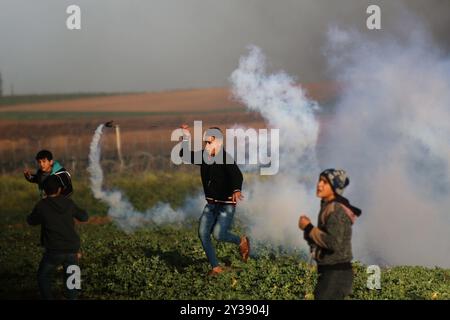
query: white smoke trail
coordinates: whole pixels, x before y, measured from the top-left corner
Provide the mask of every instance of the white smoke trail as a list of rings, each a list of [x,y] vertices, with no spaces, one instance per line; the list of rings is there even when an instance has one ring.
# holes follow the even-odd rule
[[[313,203],[314,198],[308,186],[316,177],[315,145],[317,141],[318,127],[313,111],[318,108],[316,103],[306,98],[302,89],[296,85],[295,81],[284,73],[265,75],[263,55],[258,48],[252,47],[248,56],[241,59],[240,66],[231,76],[235,95],[252,109],[261,113],[272,128],[280,128],[280,136],[284,143],[280,149],[280,161],[281,171],[277,176],[250,184],[246,189],[248,200],[242,203],[242,208],[250,227],[250,235],[254,240],[269,241],[273,244],[299,247],[302,243],[295,223],[301,211],[316,207]],[[91,187],[95,198],[103,200],[109,207],[108,214],[124,230],[131,231],[147,222],[152,222],[158,224],[168,222],[179,222],[194,213],[198,216],[201,209],[202,198],[194,198],[181,209],[175,211],[167,203],[160,203],[144,212],[138,212],[119,190],[109,191],[103,189],[103,172],[100,164],[101,148],[101,141],[104,125],[100,125],[96,130],[90,146],[88,173],[90,173]],[[297,199],[296,205],[292,205],[292,199]]]
[[[329,60],[336,72],[336,78],[346,85],[336,106],[336,117],[330,121],[325,146],[319,158],[320,168],[335,167],[346,169],[350,176],[351,182],[345,193],[355,204],[363,209],[363,214],[354,227],[355,259],[370,263],[436,265],[450,267],[450,217],[447,212],[450,204],[450,59],[433,50],[433,45],[415,34],[409,41],[401,45],[394,40],[371,43],[354,33],[350,34],[334,29],[330,34]],[[260,112],[270,127],[280,129],[280,171],[278,175],[253,180],[244,186],[245,200],[240,206],[252,238],[287,247],[306,246],[297,227],[297,219],[301,212],[305,212],[315,219],[320,204],[314,193],[314,185],[320,170],[316,156],[318,125],[314,112],[319,105],[308,99],[292,78],[282,72],[271,75],[266,74],[264,57],[258,48],[251,47],[248,55],[241,58],[239,66],[230,77],[234,96],[252,110]],[[104,200],[110,207],[109,214],[127,231],[146,221],[161,222],[182,221],[187,215],[184,210],[175,211],[166,204],[160,204],[143,213],[137,212],[119,191],[108,192],[102,189],[103,174],[100,165],[100,142],[103,126],[99,126],[91,144],[90,161],[91,185],[95,197]],[[201,207],[199,202],[194,213],[199,214]]]
[[[306,212],[314,216],[318,207],[313,185],[317,178],[318,171],[315,151],[318,133],[318,123],[313,112],[318,109],[317,103],[308,99],[304,92],[290,76],[283,72],[272,74],[266,74],[266,65],[264,56],[259,48],[251,46],[248,54],[240,59],[239,67],[233,72],[230,78],[234,97],[247,106],[250,110],[257,111],[263,116],[270,128],[280,128],[280,170],[278,174],[261,179],[256,179],[244,186],[244,191],[247,196],[246,200],[242,202],[241,206],[245,222],[249,229],[251,238],[258,241],[270,242],[271,244],[293,248],[305,246],[297,226],[297,221],[300,213]]]
[[[199,212],[201,205],[198,197],[189,198],[181,209],[175,210],[168,204],[160,202],[153,207],[143,212],[138,212],[120,190],[110,191],[102,189],[103,181],[103,171],[100,164],[101,152],[101,139],[103,132],[104,124],[98,126],[96,130],[90,145],[89,162],[88,171],[90,175],[91,189],[95,198],[103,201],[109,206],[108,215],[124,230],[129,232],[150,222],[159,225],[165,223],[175,223],[184,221],[187,217]]]
[[[352,181],[345,194],[364,211],[355,226],[353,243],[355,259],[368,263],[437,266],[450,267],[450,196],[450,57],[442,55],[427,39],[425,32],[415,32],[401,45],[394,38],[371,42],[354,32],[349,33],[332,28],[329,34],[328,58],[337,78],[344,86],[336,106],[336,115],[329,123],[319,158],[320,168],[334,167],[346,169]],[[241,58],[239,68],[232,74],[231,79],[234,96],[252,110],[260,112],[270,126],[280,129],[280,174],[264,180],[257,179],[244,188],[249,197],[242,204],[252,237],[287,247],[304,244],[296,225],[300,212],[305,211],[313,217],[317,211],[319,200],[315,198],[313,184],[319,171],[315,155],[318,125],[313,112],[317,105],[307,99],[291,78],[283,72],[266,76],[264,58],[259,48],[251,47],[248,55]]]
[[[330,131],[326,139],[327,143],[321,162],[328,166],[339,166],[347,169],[352,180],[347,194],[363,208],[363,214],[355,229],[354,243],[356,256],[369,263],[420,265],[450,267],[450,259],[450,57],[442,53],[427,33],[416,26],[416,30],[400,40],[385,38],[370,41],[353,31],[349,32],[333,28],[329,34],[329,55],[335,78],[345,84],[336,108],[336,117],[330,124]]]

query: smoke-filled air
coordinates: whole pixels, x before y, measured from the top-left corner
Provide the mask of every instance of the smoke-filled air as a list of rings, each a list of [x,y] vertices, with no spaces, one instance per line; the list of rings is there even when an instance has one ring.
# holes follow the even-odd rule
[[[328,52],[332,76],[344,86],[334,111],[336,112],[325,140],[326,145],[320,161],[323,167],[334,166],[347,168],[351,181],[347,195],[363,209],[363,214],[354,229],[355,237],[353,242],[356,258],[369,262],[393,265],[399,264],[406,265],[450,266],[450,76],[450,57],[442,54],[435,43],[427,39],[426,32],[419,29],[404,37],[401,42],[393,38],[371,41],[355,33],[332,28],[329,33]]]
[[[318,123],[315,115],[323,111],[310,101],[285,73],[266,75],[264,58],[258,48],[251,48],[249,55],[241,59],[239,67],[231,76],[234,95],[251,109],[259,111],[271,127],[280,129],[280,174],[262,182],[256,181],[248,185],[249,200],[243,206],[254,237],[283,245],[302,244],[295,222],[302,211],[316,217],[319,199],[314,199],[314,185],[306,182],[317,180],[320,170],[331,167],[346,169],[351,182],[345,195],[364,210],[354,229],[355,258],[364,262],[385,265],[407,265],[450,266],[450,218],[448,211],[450,202],[450,58],[442,55],[433,43],[425,40],[424,32],[414,32],[401,45],[394,38],[370,41],[355,32],[331,28],[325,49],[334,78],[342,87],[337,101],[330,111],[333,115],[324,127],[325,135],[321,140],[320,151],[315,162]]]
[[[341,89],[334,105],[325,107],[310,99],[298,81],[285,72],[267,73],[264,53],[257,47],[251,45],[230,78],[232,97],[245,105],[249,110],[260,112],[268,127],[280,129],[279,170],[277,175],[261,177],[256,176],[244,183],[245,200],[238,206],[237,216],[243,221],[251,239],[288,249],[299,248],[306,250],[306,245],[297,226],[297,220],[301,213],[307,214],[316,222],[320,201],[315,195],[315,184],[322,169],[341,168],[346,170],[350,178],[350,184],[344,195],[364,211],[354,226],[354,259],[384,265],[427,265],[450,266],[450,146],[450,58],[442,54],[423,32],[414,32],[401,42],[394,38],[368,39],[356,32],[331,28],[323,52],[328,59],[330,72]],[[161,203],[143,213],[137,212],[120,191],[106,191],[102,188],[103,174],[100,164],[100,141],[103,128],[102,124],[97,129],[92,142],[89,156],[92,191],[95,197],[106,202],[110,208],[108,214],[124,229],[129,231],[145,222],[161,223],[181,221],[187,217],[200,216],[203,200],[197,198],[176,211],[167,204]],[[330,114],[319,145],[318,140],[321,116],[325,111]]]
[[[175,223],[183,221],[189,216],[196,213],[195,209],[201,205],[198,204],[199,198],[197,197],[187,199],[182,209],[175,210],[167,203],[159,202],[153,207],[143,212],[137,211],[120,190],[114,190],[110,191],[103,188],[104,176],[100,163],[101,153],[101,141],[103,130],[105,126],[102,124],[97,127],[90,146],[89,161],[88,171],[90,176],[91,189],[95,198],[102,200],[109,206],[108,214],[118,226],[127,232],[131,232],[137,228],[145,225],[154,224]]]
[[[258,47],[250,46],[248,54],[240,59],[239,66],[232,74],[230,78],[232,89],[233,97],[241,102],[251,110],[259,112],[266,121],[269,128],[276,128],[280,130],[279,160],[280,161],[278,174],[262,179],[255,179],[245,185],[245,191],[249,198],[242,203],[242,209],[246,222],[250,229],[250,237],[257,240],[271,243],[276,246],[296,247],[303,245],[297,225],[297,220],[300,212],[307,209],[316,211],[318,207],[314,195],[314,183],[318,169],[315,153],[319,128],[319,124],[314,114],[318,107],[317,103],[308,99],[302,89],[293,78],[284,72],[280,72],[272,74],[267,74],[265,57]]]

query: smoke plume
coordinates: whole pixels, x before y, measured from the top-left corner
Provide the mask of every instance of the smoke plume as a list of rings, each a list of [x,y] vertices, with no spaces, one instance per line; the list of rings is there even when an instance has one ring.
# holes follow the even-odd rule
[[[403,265],[450,266],[450,218],[448,211],[450,202],[450,58],[442,54],[423,29],[412,32],[400,41],[394,38],[367,39],[357,32],[330,28],[326,53],[333,76],[343,86],[333,110],[333,117],[323,126],[325,134],[320,146],[317,144],[318,122],[314,115],[317,105],[306,98],[301,88],[296,87],[293,79],[282,72],[271,75],[266,75],[264,57],[258,48],[251,47],[248,55],[241,58],[239,66],[230,78],[234,96],[250,109],[260,112],[269,126],[280,129],[280,172],[277,176],[252,181],[246,188],[248,199],[243,205],[244,216],[254,238],[289,247],[303,244],[301,236],[296,226],[298,217],[303,210],[315,219],[319,200],[314,197],[314,184],[321,169],[331,167],[344,169],[348,172],[351,182],[345,193],[355,204],[363,209],[363,216],[354,224],[354,259],[385,265]]]
[[[325,109],[308,98],[296,79],[283,72],[268,75],[264,56],[259,48],[253,46],[240,60],[239,65],[230,78],[233,96],[253,111],[260,112],[269,127],[280,129],[280,172],[276,175],[251,179],[244,184],[246,199],[238,207],[237,216],[241,218],[252,239],[288,248],[306,248],[297,224],[300,213],[307,213],[315,223],[320,202],[315,196],[315,185],[320,171],[330,167],[346,169],[351,181],[345,195],[364,212],[354,226],[353,246],[355,259],[368,263],[388,265],[403,265],[450,266],[450,218],[448,211],[450,204],[450,58],[442,54],[425,31],[412,32],[400,41],[395,38],[365,38],[356,32],[331,28],[328,34],[326,55],[332,75],[342,86],[330,120],[322,126],[324,137],[318,145],[320,111]],[[103,174],[100,164],[100,141],[104,125],[99,125],[90,146],[89,167],[93,196],[106,202],[110,208],[108,213],[124,230],[131,230],[145,222],[159,223],[181,221],[191,215],[199,216],[201,210],[201,198],[195,199],[177,211],[164,202],[144,212],[137,212],[120,191],[107,191],[102,188]]]
[[[297,221],[301,212],[306,211],[310,212],[318,210],[314,195],[314,182],[318,171],[315,151],[316,147],[319,127],[314,111],[318,109],[317,103],[307,98],[304,92],[294,79],[284,72],[270,74],[266,73],[266,63],[264,55],[258,47],[250,46],[248,54],[240,59],[239,66],[232,74],[230,78],[234,97],[247,106],[250,110],[259,112],[264,118],[269,127],[280,130],[280,147],[279,152],[280,170],[278,174],[261,179],[255,179],[243,188],[248,198],[241,205],[241,210],[245,224],[249,227],[250,235],[254,240],[270,243],[275,246],[298,247],[303,245],[297,225]]]
[[[442,54],[425,30],[417,26],[401,39],[382,37],[370,41],[354,31],[346,31],[335,28],[330,29],[327,52],[332,73],[344,86],[336,106],[335,117],[329,125],[328,134],[325,139],[325,149],[320,158],[323,166],[337,166],[347,169],[352,181],[347,194],[363,208],[362,220],[356,224],[354,242],[356,257],[368,262],[391,264],[450,266],[450,217],[448,213],[450,200],[450,56]]]
[[[138,212],[120,190],[116,190],[110,191],[103,189],[103,171],[100,164],[101,154],[101,139],[103,132],[104,125],[102,124],[97,127],[90,146],[89,161],[88,171],[90,175],[91,189],[95,198],[104,201],[109,207],[108,214],[118,226],[128,233],[137,228],[150,223],[159,225],[166,223],[176,223],[184,221],[187,217],[199,211],[192,209],[200,207],[198,198],[194,197],[187,199],[184,205],[181,209],[175,210],[167,203],[160,202],[144,212]]]

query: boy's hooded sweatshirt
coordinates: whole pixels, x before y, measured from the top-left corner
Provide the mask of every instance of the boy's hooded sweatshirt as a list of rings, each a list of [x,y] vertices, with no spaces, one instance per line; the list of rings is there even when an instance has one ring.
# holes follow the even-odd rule
[[[58,161],[54,161],[51,173],[46,173],[39,169],[33,176],[32,174],[30,179],[26,178],[29,182],[38,184],[38,188],[42,198],[43,194],[43,181],[50,175],[55,175],[59,178],[62,190],[61,195],[68,197],[73,193],[73,189],[71,181],[71,177],[68,171],[63,167],[61,165]]]
[[[83,222],[88,220],[88,214],[77,206],[71,199],[61,196],[49,197],[42,199],[37,203],[32,212],[27,218],[27,222],[31,225],[41,225],[41,245],[45,248],[47,252],[56,253],[75,253],[79,251],[80,245],[80,239],[75,230],[74,223],[74,218]]]
[[[319,268],[343,268],[350,267],[350,263],[353,257],[352,252],[351,240],[352,234],[352,226],[357,216],[361,215],[361,210],[355,207],[351,206],[347,199],[338,195],[335,199],[329,202],[322,201],[317,226],[313,226],[311,223],[304,229],[304,237],[311,246],[313,256],[317,263]]]

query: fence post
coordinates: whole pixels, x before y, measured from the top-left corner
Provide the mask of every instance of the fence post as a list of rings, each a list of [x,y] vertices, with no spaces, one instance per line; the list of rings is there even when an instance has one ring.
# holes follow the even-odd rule
[[[121,144],[121,140],[120,129],[119,125],[117,125],[115,126],[116,136],[116,143],[118,156],[120,163],[120,170],[123,170],[124,164],[122,155]]]

